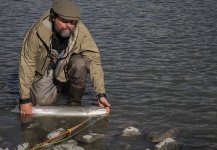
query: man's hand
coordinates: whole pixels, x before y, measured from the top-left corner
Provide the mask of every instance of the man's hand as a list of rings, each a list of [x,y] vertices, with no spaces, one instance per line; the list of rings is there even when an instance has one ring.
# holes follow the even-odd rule
[[[107,109],[107,114],[111,113],[110,112],[110,107],[109,109],[110,105],[105,97],[101,97],[98,101],[98,104],[99,106]]]
[[[20,114],[26,115],[27,114],[31,115],[32,113],[32,106],[33,108],[32,102],[31,102],[24,104],[20,104]]]

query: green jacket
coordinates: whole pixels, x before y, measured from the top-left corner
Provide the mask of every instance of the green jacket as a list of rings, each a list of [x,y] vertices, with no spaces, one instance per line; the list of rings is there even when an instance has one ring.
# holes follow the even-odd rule
[[[20,98],[24,99],[26,98],[30,98],[30,90],[33,83],[39,80],[44,76],[46,71],[48,68],[50,61],[49,53],[48,53],[50,45],[50,40],[52,33],[52,24],[49,20],[49,10],[41,17],[41,19],[34,23],[26,35],[22,47],[20,59],[19,64],[19,88]],[[88,30],[83,23],[79,21],[74,31],[74,36],[70,37],[68,46],[65,55],[66,59],[61,60],[58,66],[58,70],[55,75],[58,80],[62,82],[66,82],[68,80],[65,71],[67,63],[72,53],[80,54],[86,59],[90,62],[90,77],[94,90],[96,94],[101,93],[105,93],[104,80],[104,74],[101,65],[101,60],[99,52],[97,46]]]

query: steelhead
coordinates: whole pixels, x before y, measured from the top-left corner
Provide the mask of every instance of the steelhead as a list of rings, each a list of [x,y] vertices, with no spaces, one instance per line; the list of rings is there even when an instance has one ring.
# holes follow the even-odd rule
[[[71,106],[73,107],[67,106],[34,106],[32,110],[33,116],[91,116],[106,115],[107,112],[105,108],[102,108],[98,106]],[[16,108],[11,110],[11,112],[18,113],[19,113],[19,109],[17,106]]]

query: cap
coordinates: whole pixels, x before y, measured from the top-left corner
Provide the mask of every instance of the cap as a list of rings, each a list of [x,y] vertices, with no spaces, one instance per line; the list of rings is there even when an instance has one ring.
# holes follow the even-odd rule
[[[62,18],[68,20],[80,20],[81,14],[81,12],[77,5],[69,0],[54,0],[52,7],[53,11],[57,14]]]

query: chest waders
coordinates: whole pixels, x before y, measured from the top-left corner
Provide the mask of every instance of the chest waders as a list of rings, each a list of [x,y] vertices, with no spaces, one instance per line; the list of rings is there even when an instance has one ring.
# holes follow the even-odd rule
[[[88,72],[89,74],[89,63],[86,59],[85,60],[81,54],[74,54],[76,55],[72,55],[67,66],[67,72],[69,76],[69,81],[70,85],[69,88],[69,92],[68,105],[74,106],[82,104],[81,103],[82,96],[83,94],[86,86],[87,76]]]
[[[72,50],[77,38],[79,29],[76,29],[74,33],[74,38],[72,39],[70,38],[67,42],[65,41],[61,44],[65,46],[58,46],[52,45],[52,39],[51,37],[50,43],[50,47],[47,47],[49,51],[47,51],[47,56],[45,57],[48,57],[50,62],[44,74],[43,78],[34,83],[32,87],[31,94],[32,100],[35,106],[36,105],[49,105],[53,103],[55,103],[57,95],[58,90],[56,89],[61,85],[60,83],[56,78],[59,74],[61,72],[61,68],[65,67],[65,74],[69,80],[69,89],[67,89],[69,94],[68,101],[68,105],[80,105],[81,103],[82,96],[84,92],[86,85],[87,74],[89,73],[89,63],[86,59],[85,60],[81,54],[73,54]],[[69,62],[64,63],[62,62],[67,60],[67,57],[70,57],[68,61]]]
[[[68,92],[69,96],[68,101],[68,105],[80,105],[81,103],[82,96],[84,92],[86,85],[87,75],[89,71],[89,63],[86,59],[85,60],[81,54],[73,54],[70,58],[66,68],[66,74],[68,75],[69,81],[69,87]],[[62,40],[52,39],[51,44],[51,48],[50,46],[52,61],[53,61],[50,66],[53,71],[54,71],[53,75],[54,75],[54,81],[56,81],[56,77],[55,76],[57,73],[55,73],[59,70],[56,70],[61,60],[65,59],[68,55],[69,54],[65,55],[66,51],[67,52],[66,48],[67,48],[68,43],[67,39]],[[56,43],[59,42],[59,44]]]

